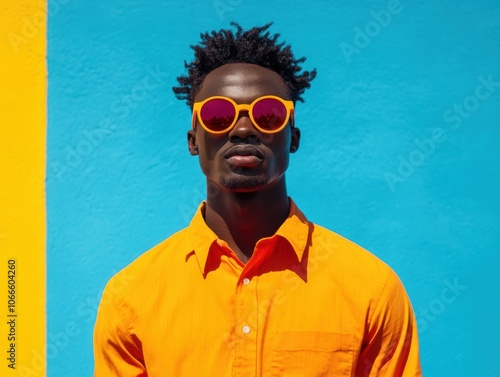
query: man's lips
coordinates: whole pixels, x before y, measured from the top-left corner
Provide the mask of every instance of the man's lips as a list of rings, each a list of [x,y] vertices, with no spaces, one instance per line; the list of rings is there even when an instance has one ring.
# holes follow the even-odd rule
[[[224,155],[224,157],[228,162],[231,165],[239,167],[252,167],[260,164],[264,158],[264,154],[257,147],[250,145],[238,145],[230,148]]]

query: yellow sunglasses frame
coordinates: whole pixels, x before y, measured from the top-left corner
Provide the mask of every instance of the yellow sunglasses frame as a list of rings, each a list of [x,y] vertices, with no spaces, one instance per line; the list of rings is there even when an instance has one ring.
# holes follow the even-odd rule
[[[279,132],[285,128],[291,118],[293,128],[294,110],[294,105],[293,101],[285,100],[280,97],[271,95],[265,95],[256,99],[250,104],[237,104],[235,101],[228,97],[222,96],[212,96],[200,102],[195,102],[193,105],[192,128],[195,129],[196,119],[206,131],[212,134],[219,135],[229,132],[236,124],[239,118],[240,111],[247,111],[254,127],[260,131],[267,134],[271,134]],[[235,118],[231,125],[222,131],[214,131],[205,126],[200,116],[199,116],[201,109],[206,102],[216,99],[222,99],[232,103],[236,111]],[[283,124],[280,128],[271,131],[261,128],[254,119],[252,112],[253,106],[258,102],[265,99],[274,99],[279,101],[285,106],[287,113],[286,118]]]

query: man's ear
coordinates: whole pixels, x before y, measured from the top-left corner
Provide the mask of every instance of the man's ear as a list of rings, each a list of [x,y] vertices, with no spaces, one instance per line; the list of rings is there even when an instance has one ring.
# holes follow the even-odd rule
[[[193,156],[195,156],[199,155],[199,152],[196,140],[196,131],[192,129],[187,132],[188,144],[189,153]]]
[[[292,127],[291,130],[291,136],[290,153],[294,153],[298,150],[300,143],[300,129],[296,128],[297,127]]]

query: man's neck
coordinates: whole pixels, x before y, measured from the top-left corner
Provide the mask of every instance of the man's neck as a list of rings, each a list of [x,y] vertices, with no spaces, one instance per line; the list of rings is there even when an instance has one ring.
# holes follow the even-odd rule
[[[205,213],[205,222],[219,238],[227,242],[240,260],[245,263],[252,256],[256,243],[262,238],[272,236],[287,218],[289,211],[289,200],[287,194],[285,181],[284,180],[268,190],[246,193],[240,193],[224,190],[220,190],[216,196],[208,197]],[[212,191],[209,186],[208,191]]]

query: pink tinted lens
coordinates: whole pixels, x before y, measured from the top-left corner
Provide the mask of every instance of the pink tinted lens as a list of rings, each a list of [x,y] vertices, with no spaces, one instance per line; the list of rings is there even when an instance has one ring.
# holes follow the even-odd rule
[[[279,129],[284,123],[286,119],[287,113],[286,107],[283,103],[276,99],[271,98],[267,98],[259,101],[254,105],[252,113],[254,119],[258,126],[266,130],[270,131]]]
[[[201,109],[200,114],[201,119],[204,125],[209,129],[216,132],[223,131],[227,129],[233,122],[235,118],[236,114],[235,108],[232,103],[226,100],[222,99],[212,99],[204,104]]]

